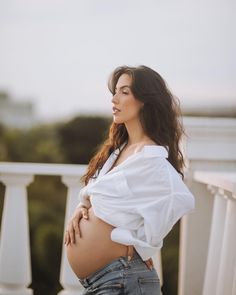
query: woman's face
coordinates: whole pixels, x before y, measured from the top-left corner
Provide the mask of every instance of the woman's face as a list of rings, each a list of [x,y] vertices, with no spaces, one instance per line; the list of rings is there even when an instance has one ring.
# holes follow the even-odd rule
[[[112,111],[113,109],[113,119],[115,123],[124,123],[136,120],[139,120],[139,111],[141,107],[142,107],[144,103],[135,98],[131,91],[132,79],[128,74],[122,74],[118,80],[116,85],[115,92],[115,93],[112,99],[113,106]]]

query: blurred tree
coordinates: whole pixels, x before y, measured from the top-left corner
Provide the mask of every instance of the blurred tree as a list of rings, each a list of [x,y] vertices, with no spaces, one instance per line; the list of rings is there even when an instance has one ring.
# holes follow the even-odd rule
[[[32,265],[32,274],[33,282],[31,287],[34,291],[34,295],[48,294],[57,294],[61,288],[59,280],[63,234],[65,210],[66,194],[66,188],[61,181],[60,177],[53,176],[36,176],[34,182],[30,184],[28,191],[29,205],[30,237],[31,243]]]
[[[111,122],[109,118],[100,117],[96,117],[80,116],[82,117],[77,117],[64,124],[58,126],[58,132],[60,140],[61,149],[68,163],[81,164],[87,164],[95,152],[98,146],[108,135],[108,128]]]
[[[6,129],[3,124],[0,123],[0,161],[5,161],[7,158],[7,149],[6,145],[5,140]]]
[[[29,185],[28,190],[28,201],[29,215],[30,235],[31,253],[32,275],[32,283],[30,287],[34,290],[34,295],[56,295],[61,289],[59,282],[59,278],[61,258],[65,210],[66,192],[66,188],[61,182],[60,177],[44,176],[36,176],[34,182]],[[2,208],[4,192],[4,186],[0,184],[0,206]]]
[[[161,251],[162,255],[163,271],[163,284],[162,291],[163,295],[177,295],[178,287],[178,270],[179,248],[179,234],[180,222],[177,222],[174,226],[173,228],[164,240],[164,242],[163,247]]]
[[[4,139],[5,134],[6,130],[6,129],[3,124],[0,123],[0,161],[6,161],[7,157],[7,152],[6,145]],[[5,188],[3,184],[1,182],[0,184],[0,216],[2,216],[3,203],[4,199],[3,197],[5,192]],[[1,222],[0,224],[0,231],[1,229]],[[1,93],[0,91],[0,95],[1,97]]]
[[[63,163],[64,159],[59,147],[57,134],[56,131],[56,127],[53,125],[39,125],[41,126],[34,127],[28,130],[24,130],[11,128],[8,128],[7,132],[4,135],[3,140],[6,146],[7,152],[6,160],[16,162],[32,162],[59,163]]]

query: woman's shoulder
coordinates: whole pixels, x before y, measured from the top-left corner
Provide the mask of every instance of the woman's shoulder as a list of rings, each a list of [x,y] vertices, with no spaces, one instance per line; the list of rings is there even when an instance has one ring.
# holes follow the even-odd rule
[[[163,177],[167,181],[169,178],[169,170],[167,165],[168,159],[167,161],[168,153],[164,147],[156,146],[149,146],[145,145],[142,150],[138,152],[133,156],[131,157],[120,166],[120,168],[127,178],[128,179],[132,179],[141,184],[148,183],[150,184],[155,182],[159,182],[159,180],[163,180]]]
[[[143,156],[146,158],[168,158],[168,150],[165,146],[157,145],[144,145],[143,150]]]

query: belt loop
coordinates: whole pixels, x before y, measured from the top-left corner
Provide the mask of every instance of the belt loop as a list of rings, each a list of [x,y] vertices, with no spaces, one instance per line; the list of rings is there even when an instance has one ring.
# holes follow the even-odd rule
[[[119,257],[120,262],[121,262],[126,269],[127,267],[128,269],[129,265],[126,260],[125,257],[121,257],[123,256]]]
[[[86,288],[89,287],[89,282],[87,278],[83,278],[85,279],[81,279],[79,280],[82,285]]]

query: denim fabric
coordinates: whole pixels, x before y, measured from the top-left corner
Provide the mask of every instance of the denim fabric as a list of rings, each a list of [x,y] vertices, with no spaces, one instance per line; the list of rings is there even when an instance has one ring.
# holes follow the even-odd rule
[[[127,295],[160,295],[161,293],[160,282],[155,267],[151,270],[148,268],[136,251],[129,262],[127,257],[123,256],[116,259],[111,262],[104,267],[93,274],[84,279],[79,279],[80,283],[82,284],[85,289],[82,295]]]

